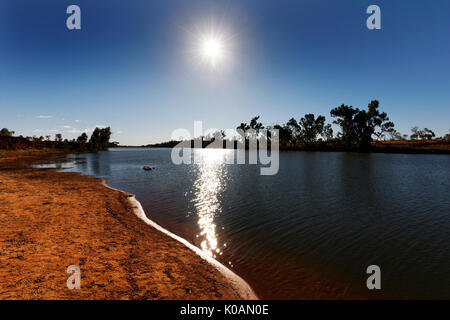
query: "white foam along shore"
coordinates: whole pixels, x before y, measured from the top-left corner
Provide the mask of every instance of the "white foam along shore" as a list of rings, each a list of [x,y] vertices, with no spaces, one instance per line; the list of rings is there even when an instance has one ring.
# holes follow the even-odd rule
[[[141,203],[137,200],[135,196],[129,193],[112,187],[108,185],[104,179],[103,184],[108,188],[130,195],[129,200],[131,203],[135,214],[147,224],[153,227],[159,231],[167,235],[183,244],[198,255],[216,268],[230,283],[234,289],[238,292],[242,299],[249,300],[257,300],[258,298],[248,283],[235,273],[200,249],[181,237],[174,234],[161,226],[147,217]]]

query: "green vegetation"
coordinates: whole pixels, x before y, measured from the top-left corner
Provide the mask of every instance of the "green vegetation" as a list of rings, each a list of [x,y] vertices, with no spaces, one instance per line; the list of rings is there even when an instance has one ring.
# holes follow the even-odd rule
[[[410,137],[412,141],[413,140],[431,140],[435,137],[435,133],[431,130],[427,128],[425,128],[422,130],[420,130],[420,128],[416,126],[411,129],[412,133]]]
[[[0,130],[0,136],[4,136],[8,137],[13,136],[15,132],[14,131],[10,131],[6,128],[4,128]]]
[[[110,126],[106,128],[100,129],[101,128],[96,128],[93,132],[89,141],[88,146],[89,147],[94,150],[106,150],[109,146],[109,142],[111,134]],[[84,139],[85,138],[81,136],[78,138],[80,138]]]
[[[342,105],[331,110],[330,115],[337,120],[332,122],[340,127],[341,131],[334,138],[332,124],[326,124],[326,120],[325,116],[320,115],[316,117],[314,114],[306,114],[297,121],[295,118],[291,118],[286,124],[278,124],[268,128],[279,129],[280,146],[286,148],[307,148],[305,149],[317,148],[324,145],[324,143],[333,143],[337,145],[344,143],[346,148],[353,148],[356,146],[360,149],[366,149],[370,148],[374,136],[380,139],[388,133],[393,136],[397,137],[398,133],[394,130],[394,123],[390,121],[386,113],[379,111],[379,102],[375,100],[368,105],[367,110],[361,110],[352,106]],[[243,123],[236,128],[241,129],[252,128],[252,124],[260,118],[255,116],[249,126]],[[264,128],[260,123],[258,128]]]
[[[67,140],[69,139],[64,139],[61,133],[55,134],[54,140],[51,140],[51,136],[29,137],[18,136],[20,137],[14,137],[14,132],[4,128],[0,131],[0,149],[9,150],[42,150],[46,149],[57,150],[71,150],[77,152],[95,152],[101,150],[105,150],[112,146],[117,146],[118,142],[110,143],[111,131],[110,127],[105,128],[96,128],[88,141],[88,134],[82,133],[77,139]]]
[[[445,140],[450,141],[450,133],[446,134],[443,138]]]
[[[339,126],[341,130],[335,137],[331,124],[326,124],[326,120],[325,116],[320,115],[316,117],[314,114],[306,114],[297,121],[295,118],[291,118],[286,124],[277,124],[266,129],[279,129],[280,149],[325,150],[370,150],[376,147],[376,142],[401,141],[406,141],[409,137],[395,130],[395,124],[391,121],[386,113],[379,110],[380,105],[378,100],[373,100],[368,104],[367,109],[361,109],[343,104],[331,110],[330,113],[331,117],[335,119],[332,123]],[[427,128],[422,130],[417,127],[413,127],[410,141],[428,141],[443,142],[450,141],[450,133],[441,138],[437,138],[434,132]],[[236,128],[245,130],[265,128],[262,124],[258,122],[259,116],[252,119],[249,125],[242,123]]]
[[[365,148],[370,147],[374,134],[377,133],[378,138],[386,132],[394,128],[394,123],[389,121],[387,114],[378,110],[379,106],[379,102],[375,100],[368,105],[368,110],[353,109],[352,105],[350,107],[343,105],[337,108],[332,109],[330,113],[332,117],[339,118],[333,122],[341,126],[343,138],[347,145],[353,142],[358,143],[361,148]],[[375,132],[379,128],[380,132]]]
[[[261,135],[261,129],[277,129],[280,143],[280,149],[285,150],[351,151],[389,152],[428,153],[450,153],[450,133],[438,138],[433,131],[427,128],[422,130],[417,127],[412,128],[412,133],[410,137],[397,131],[394,124],[389,118],[387,113],[379,110],[381,104],[376,100],[372,100],[364,110],[343,104],[330,110],[330,116],[335,120],[331,123],[326,123],[326,118],[322,115],[306,114],[298,120],[292,118],[284,124],[277,124],[266,127],[261,123],[259,116],[253,117],[249,123],[242,122],[236,129],[241,141],[245,142],[247,148],[250,138]],[[202,140],[201,147],[206,147],[219,137],[225,138],[223,146],[226,147],[226,138],[232,141],[234,137],[226,137],[224,131],[219,131],[211,136],[198,138],[191,141],[191,146],[195,146],[194,142],[198,139]],[[174,147],[182,141],[170,141],[152,145],[146,147]],[[340,128],[340,132],[333,133],[332,123],[336,125]],[[267,138],[270,144],[270,134]]]

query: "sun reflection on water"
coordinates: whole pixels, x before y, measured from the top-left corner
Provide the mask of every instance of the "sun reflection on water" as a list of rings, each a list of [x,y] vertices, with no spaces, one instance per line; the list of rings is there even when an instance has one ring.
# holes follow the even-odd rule
[[[202,149],[200,150],[195,150],[196,162],[196,168],[198,174],[194,184],[194,196],[193,201],[198,219],[198,225],[201,232],[196,236],[202,239],[200,246],[202,250],[214,258],[223,254],[223,249],[227,243],[220,244],[218,239],[216,218],[222,211],[221,204],[219,198],[220,194],[225,190],[227,174],[226,161],[227,157],[233,156],[232,150],[214,149]]]

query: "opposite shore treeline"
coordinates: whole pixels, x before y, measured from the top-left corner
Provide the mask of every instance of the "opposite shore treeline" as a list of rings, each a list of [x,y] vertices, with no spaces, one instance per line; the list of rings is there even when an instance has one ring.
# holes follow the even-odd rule
[[[256,135],[267,139],[270,145],[271,134],[264,136],[264,129],[278,129],[280,150],[331,151],[399,152],[416,153],[450,153],[450,133],[438,138],[433,131],[427,128],[421,129],[416,126],[411,129],[411,135],[402,134],[395,129],[395,124],[391,121],[386,113],[379,110],[379,101],[373,100],[368,104],[367,109],[361,109],[343,104],[331,110],[330,115],[334,119],[333,123],[340,127],[340,132],[334,134],[331,123],[326,123],[326,117],[321,115],[306,114],[298,120],[292,118],[284,124],[278,124],[266,127],[259,121],[259,116],[255,117],[248,123],[241,123],[236,129],[241,136],[239,140],[248,146],[250,135]],[[50,136],[42,137],[14,137],[14,132],[4,128],[0,131],[0,149],[8,150],[33,149],[61,149],[79,152],[93,152],[119,146],[119,142],[110,142],[111,130],[109,126],[106,128],[96,128],[89,139],[86,133],[82,133],[77,139],[68,140],[63,138],[61,134],[56,134],[55,139],[51,140]],[[222,148],[227,145],[227,140],[235,140],[236,137],[227,137],[225,131],[221,130],[207,136],[199,137],[191,141],[191,146],[195,147],[199,139],[201,147],[206,147],[218,139],[223,140]],[[167,142],[146,145],[140,147],[174,147],[183,141],[172,140]],[[238,142],[234,141],[235,148]]]
[[[279,134],[280,150],[330,151],[350,151],[383,152],[432,153],[450,153],[450,133],[438,138],[432,130],[425,128],[413,127],[411,135],[402,134],[395,129],[395,124],[391,121],[386,113],[379,110],[379,101],[374,100],[369,103],[367,109],[354,108],[343,104],[331,110],[329,115],[336,120],[332,121],[342,129],[335,135],[330,123],[327,124],[325,116],[320,115],[316,117],[314,114],[307,114],[298,121],[293,117],[286,123],[265,127],[259,120],[259,116],[253,117],[249,123],[242,123],[236,128],[241,136],[239,140],[244,142],[248,148],[249,134],[241,134],[251,129],[253,135],[259,136],[264,134],[263,129],[277,129]],[[218,139],[223,141],[223,145],[225,149],[227,137],[224,130],[205,136],[199,137],[190,141],[193,148],[200,139],[202,147],[206,147]],[[174,147],[182,141],[172,140],[167,142],[147,145],[143,147]],[[267,139],[270,145],[270,134]],[[237,147],[237,140],[234,145]]]
[[[62,134],[57,133],[52,141],[50,136],[42,137],[44,136],[38,137],[34,136],[32,137],[14,136],[14,131],[11,131],[6,128],[0,129],[0,149],[9,150],[40,149],[48,149],[69,150],[77,152],[94,152],[102,150],[106,150],[110,147],[114,147],[118,145],[117,141],[110,144],[111,130],[110,126],[105,128],[95,128],[90,137],[84,132],[76,139],[69,140],[67,139],[63,139]]]

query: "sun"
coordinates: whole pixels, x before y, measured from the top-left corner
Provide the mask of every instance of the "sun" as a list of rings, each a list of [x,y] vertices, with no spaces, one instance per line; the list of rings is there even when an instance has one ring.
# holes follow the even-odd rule
[[[210,59],[212,63],[213,62],[216,61],[222,57],[223,53],[223,45],[220,41],[219,39],[213,38],[209,38],[204,41],[203,46],[203,54],[204,54],[206,58]]]
[[[186,39],[188,50],[186,51],[189,55],[189,59],[193,61],[195,65],[201,69],[206,69],[220,74],[228,72],[231,68],[233,53],[235,49],[235,34],[223,24],[214,23],[213,18],[208,22],[201,22],[191,29],[186,29],[188,37]]]
[[[225,53],[225,47],[223,42],[219,37],[210,36],[202,40],[201,47],[201,53],[203,57],[210,66],[214,68],[219,64],[224,57]]]
[[[230,27],[232,21],[223,14],[220,19],[213,15],[206,16],[203,18],[195,17],[195,21],[193,20],[190,27],[182,27],[181,39],[183,43],[185,56],[196,70],[206,75],[221,78],[223,76],[231,74],[236,67],[236,60],[238,51],[238,34],[234,29]]]

